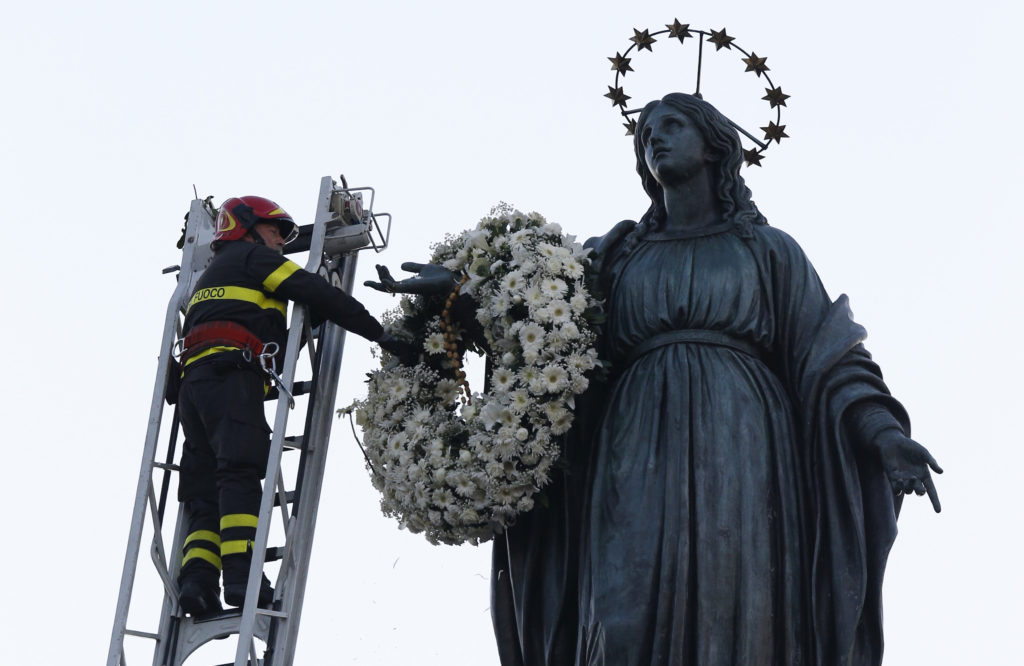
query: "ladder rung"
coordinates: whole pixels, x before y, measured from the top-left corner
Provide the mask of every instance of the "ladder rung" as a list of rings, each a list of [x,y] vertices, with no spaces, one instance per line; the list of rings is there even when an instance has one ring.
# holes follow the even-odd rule
[[[261,615],[280,618],[288,618],[288,613],[282,611],[276,610],[268,609],[257,607],[255,610],[256,614]]]
[[[285,494],[287,503],[292,504],[294,500],[295,492],[293,491],[287,491]],[[275,493],[274,498],[274,506],[280,506],[280,495],[277,493]]]
[[[158,462],[154,462],[153,465],[154,467],[166,470],[175,471],[180,471],[180,466],[175,464],[171,464]]]
[[[284,555],[286,549],[283,547],[271,547],[266,549],[265,561],[268,562],[278,561],[282,559]]]
[[[303,448],[304,437],[300,435],[298,436],[286,436],[283,443],[285,450],[299,450]]]
[[[160,636],[155,633],[141,631],[137,630],[127,629],[125,631],[126,634],[138,637],[149,638],[155,640],[159,640]]]
[[[311,390],[312,386],[312,381],[299,381],[293,383],[292,390],[292,395],[296,396],[308,394]],[[279,392],[276,386],[272,386],[266,395],[265,401],[271,401],[276,400],[279,396]]]

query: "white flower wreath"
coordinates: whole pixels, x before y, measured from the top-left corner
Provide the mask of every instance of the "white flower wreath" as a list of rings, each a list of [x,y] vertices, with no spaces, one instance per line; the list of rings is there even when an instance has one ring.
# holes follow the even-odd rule
[[[443,298],[403,297],[400,308],[385,314],[385,326],[393,334],[424,345],[418,366],[402,366],[385,354],[381,368],[369,374],[367,397],[340,411],[355,414],[357,423],[363,428],[365,452],[373,484],[382,493],[381,510],[413,533],[423,532],[430,543],[480,543],[503,531],[519,513],[532,509],[537,492],[546,485],[560,453],[559,438],[573,423],[574,397],[587,389],[589,373],[599,365],[595,344],[600,305],[587,291],[584,280],[587,250],[537,213],[523,214],[505,205],[494,210],[474,228],[435,246],[431,262],[468,277],[461,290],[477,302],[476,318],[482,328],[489,354],[489,391],[476,393],[460,407],[459,357],[449,358],[442,326]],[[475,346],[464,334],[458,342],[459,351]]]

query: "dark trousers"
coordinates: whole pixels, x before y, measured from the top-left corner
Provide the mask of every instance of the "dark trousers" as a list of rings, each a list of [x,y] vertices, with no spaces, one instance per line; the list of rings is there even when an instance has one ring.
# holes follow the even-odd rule
[[[184,505],[187,535],[183,551],[182,577],[193,575],[210,576],[223,567],[225,584],[244,583],[247,578],[262,490],[260,481],[265,475],[270,443],[270,430],[263,411],[265,388],[263,375],[240,360],[236,363],[229,361],[207,361],[187,370],[179,391],[179,415],[185,438],[180,467],[179,499]]]

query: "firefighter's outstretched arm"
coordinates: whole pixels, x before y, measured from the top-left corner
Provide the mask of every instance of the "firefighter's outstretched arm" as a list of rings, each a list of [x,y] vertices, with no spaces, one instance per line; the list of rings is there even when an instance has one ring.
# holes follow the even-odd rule
[[[386,350],[405,361],[412,359],[414,353],[410,345],[386,333],[378,320],[369,313],[360,301],[343,291],[331,285],[321,276],[304,270],[297,264],[266,248],[258,247],[252,252],[249,266],[263,277],[263,287],[278,296],[307,305],[318,318],[329,320],[350,331],[380,345]]]

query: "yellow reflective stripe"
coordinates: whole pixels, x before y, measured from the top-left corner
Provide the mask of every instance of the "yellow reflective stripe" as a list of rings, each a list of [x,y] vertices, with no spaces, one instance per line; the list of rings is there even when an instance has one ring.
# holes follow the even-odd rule
[[[285,260],[285,262],[267,277],[263,282],[264,288],[273,293],[281,283],[295,272],[300,269],[299,265],[289,260]]]
[[[213,354],[229,351],[238,351],[240,348],[228,346],[215,346],[198,353],[191,357],[185,362],[184,367],[186,367],[192,363],[200,359]]]
[[[232,540],[223,542],[220,548],[222,556],[247,553],[250,549],[252,542],[251,540]]]
[[[220,521],[220,531],[230,528],[235,527],[247,527],[256,528],[258,519],[257,515],[247,514],[229,514],[222,517]]]
[[[225,286],[221,287],[210,287],[197,290],[190,299],[186,313],[197,303],[213,300],[239,300],[255,304],[262,309],[276,309],[287,317],[287,301],[276,299],[258,290],[235,286]]]
[[[188,545],[190,542],[198,540],[204,540],[219,545],[221,541],[218,533],[208,530],[199,530],[189,534],[185,540],[183,545]]]
[[[222,566],[222,562],[220,556],[206,549],[197,547],[189,550],[184,556],[182,562],[182,567],[191,560],[194,559],[201,559],[213,565],[219,570]]]

